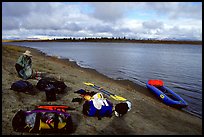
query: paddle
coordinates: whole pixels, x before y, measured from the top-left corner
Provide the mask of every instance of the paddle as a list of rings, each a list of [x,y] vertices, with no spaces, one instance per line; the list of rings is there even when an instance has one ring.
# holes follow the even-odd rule
[[[106,94],[116,100],[123,101],[125,101],[128,100],[120,96],[118,96],[103,89],[98,86],[97,86],[92,83],[84,82],[85,85],[90,86],[104,93],[105,94]]]

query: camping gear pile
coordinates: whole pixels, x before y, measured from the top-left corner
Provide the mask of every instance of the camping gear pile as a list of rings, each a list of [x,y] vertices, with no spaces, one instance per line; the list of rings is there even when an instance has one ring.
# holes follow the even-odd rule
[[[68,110],[74,110],[76,109],[67,106],[59,105],[39,105],[33,110],[29,110],[25,111],[20,109],[20,110],[16,112],[12,120],[12,126],[14,131],[21,132],[28,132],[32,133],[34,132],[41,133],[45,132],[64,133],[69,133],[73,132],[73,124],[72,119],[70,113],[66,112]],[[107,117],[111,118],[114,111],[116,116],[120,117],[126,113],[131,109],[131,102],[129,106],[125,101],[127,101],[124,97],[118,96],[107,91],[91,83],[85,83],[85,84],[94,88],[98,90],[98,92],[93,91],[89,92],[83,89],[73,92],[79,94],[81,98],[73,98],[72,102],[79,102],[79,104],[83,102],[83,106],[82,113],[87,116],[92,117],[97,117],[100,121],[103,117]],[[11,84],[11,89],[18,92],[29,93],[33,94],[33,90],[35,87],[40,91],[45,91],[46,101],[57,101],[56,94],[61,94],[65,93],[67,86],[63,81],[59,81],[54,78],[45,77],[39,79],[36,86],[32,85],[29,81],[24,80],[20,80],[15,82]],[[123,101],[115,105],[115,111],[113,103],[102,95],[103,93],[118,101]]]
[[[56,132],[65,133],[69,133],[73,131],[73,126],[72,119],[70,114],[65,111],[68,110],[73,110],[75,109],[65,106],[44,106],[40,105],[42,106],[38,106],[33,110],[25,111],[20,109],[18,112],[16,112],[12,120],[12,126],[14,131],[21,132],[51,132],[58,133]],[[38,81],[36,86],[32,85],[33,84],[28,81],[24,80],[19,80],[13,83],[12,84],[10,89],[19,92],[34,94],[33,90],[35,87],[40,91],[44,91],[46,96],[46,100],[49,101],[56,101],[56,94],[61,94],[65,93],[65,88],[66,90],[67,86],[63,81],[60,81],[54,78],[45,77],[43,78],[42,78]]]
[[[83,114],[87,115],[88,116],[94,117],[98,117],[99,121],[102,117],[111,117],[112,115],[113,109],[113,105],[109,100],[105,99],[101,93],[96,93],[96,94],[92,96],[90,100],[86,100],[84,104],[83,105]]]
[[[84,115],[92,117],[97,117],[100,121],[102,118],[103,117],[112,117],[113,109],[113,105],[108,99],[104,98],[103,94],[99,92],[99,93],[93,91],[89,92],[83,89],[81,89],[79,90],[74,93],[78,93],[82,97],[81,99],[84,99],[83,109],[82,111]],[[73,101],[77,99],[79,99],[80,98],[74,98]],[[81,103],[81,100],[80,101]]]
[[[46,100],[49,101],[56,101],[56,94],[61,94],[65,93],[65,88],[66,90],[67,86],[63,81],[56,80],[58,79],[48,77],[44,77],[39,80],[36,86],[37,89],[41,91],[44,91],[46,96]],[[34,86],[29,81],[23,80],[19,80],[13,83],[12,84],[10,89],[18,92],[22,92],[26,93],[35,94],[33,90]]]

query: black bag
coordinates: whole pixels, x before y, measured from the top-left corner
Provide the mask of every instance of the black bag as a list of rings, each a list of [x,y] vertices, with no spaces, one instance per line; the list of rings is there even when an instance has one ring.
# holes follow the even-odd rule
[[[56,101],[56,91],[55,87],[51,84],[48,84],[46,88],[44,89],[46,94],[46,100],[49,101]]]
[[[116,103],[115,110],[118,114],[120,118],[121,115],[122,116],[127,113],[129,108],[127,103],[122,102],[117,104]]]
[[[56,90],[55,91],[57,94],[64,93],[66,87],[67,87],[63,81],[59,81],[54,78],[45,77],[45,78],[40,79],[37,84],[36,86],[39,90],[44,91],[49,91],[45,88],[52,87],[52,90]]]
[[[30,92],[30,94],[33,90],[33,85],[29,82],[24,80],[20,80],[15,82],[11,85],[11,89],[15,91],[22,92]]]

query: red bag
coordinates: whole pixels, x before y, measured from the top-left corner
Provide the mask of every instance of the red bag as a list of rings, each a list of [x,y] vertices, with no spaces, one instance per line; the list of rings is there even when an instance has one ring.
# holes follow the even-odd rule
[[[162,80],[149,80],[148,83],[149,85],[156,86],[157,87],[165,85],[164,84]]]

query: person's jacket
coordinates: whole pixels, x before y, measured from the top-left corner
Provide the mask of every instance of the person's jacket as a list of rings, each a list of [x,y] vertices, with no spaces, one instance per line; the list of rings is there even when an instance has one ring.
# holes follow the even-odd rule
[[[18,59],[16,63],[20,65],[21,67],[22,65],[22,71],[21,69],[19,73],[20,75],[23,79],[27,79],[31,77],[32,75],[32,67],[31,69],[32,65],[32,61],[30,57],[28,58],[27,59],[25,55],[21,55]]]
[[[28,58],[26,58],[26,55],[21,55],[18,59],[16,63],[23,67],[24,68],[30,67],[31,69],[32,65],[32,61],[30,57]]]

